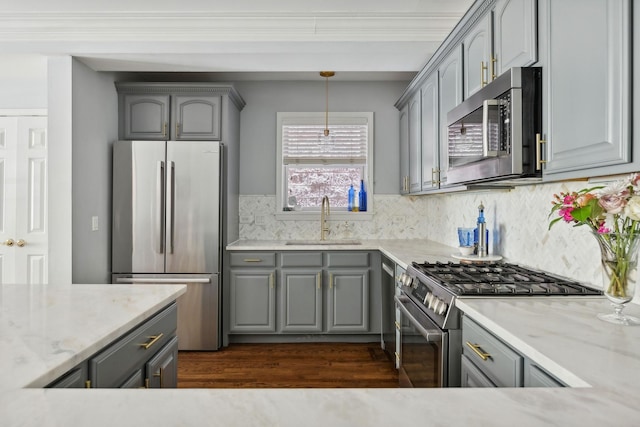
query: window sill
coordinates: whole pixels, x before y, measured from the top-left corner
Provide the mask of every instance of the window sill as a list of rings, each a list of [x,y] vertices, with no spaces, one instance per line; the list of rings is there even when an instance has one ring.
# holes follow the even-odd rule
[[[336,221],[368,221],[372,220],[374,215],[372,211],[362,212],[349,212],[341,211],[339,212],[332,212],[327,218],[327,222]],[[285,221],[293,221],[297,220],[302,221],[320,221],[320,212],[311,212],[291,211],[289,212],[280,212],[275,214],[276,220]]]

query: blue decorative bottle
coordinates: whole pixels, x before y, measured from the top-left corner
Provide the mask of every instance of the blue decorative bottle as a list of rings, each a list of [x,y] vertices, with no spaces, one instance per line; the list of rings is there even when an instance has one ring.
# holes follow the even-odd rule
[[[351,185],[348,191],[348,211],[353,211],[353,208],[355,196],[355,191],[353,185]]]
[[[361,182],[359,194],[359,210],[362,212],[367,211],[367,194],[364,186],[364,182],[362,179]]]

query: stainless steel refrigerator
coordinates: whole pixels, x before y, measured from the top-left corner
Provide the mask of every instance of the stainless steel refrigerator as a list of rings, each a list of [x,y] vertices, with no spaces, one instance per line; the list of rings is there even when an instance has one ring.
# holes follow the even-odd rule
[[[112,250],[112,283],[161,284],[187,284],[187,292],[178,299],[178,330],[179,350],[217,350],[220,346],[220,277],[221,171],[221,143],[208,141],[116,141],[113,151],[113,203]]]

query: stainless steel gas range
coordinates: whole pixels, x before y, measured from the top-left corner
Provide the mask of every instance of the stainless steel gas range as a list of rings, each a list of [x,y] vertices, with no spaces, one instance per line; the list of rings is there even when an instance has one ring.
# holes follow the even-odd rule
[[[590,288],[572,280],[541,271],[508,263],[488,263],[476,264],[454,263],[419,263],[413,262],[399,278],[401,292],[395,298],[399,319],[397,326],[399,330],[400,386],[413,387],[455,387],[460,385],[461,331],[461,314],[455,305],[456,298],[483,297],[537,297],[590,296],[603,294],[600,290]]]

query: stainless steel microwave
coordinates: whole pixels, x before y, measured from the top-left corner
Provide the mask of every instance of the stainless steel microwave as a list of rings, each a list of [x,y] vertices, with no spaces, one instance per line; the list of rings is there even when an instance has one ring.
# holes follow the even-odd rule
[[[522,178],[541,178],[540,156],[540,137],[542,124],[541,79],[541,68],[537,67],[512,68],[481,89],[448,113],[448,135],[447,139],[448,161],[446,184],[468,184]]]

